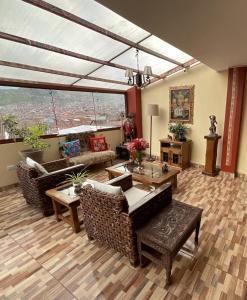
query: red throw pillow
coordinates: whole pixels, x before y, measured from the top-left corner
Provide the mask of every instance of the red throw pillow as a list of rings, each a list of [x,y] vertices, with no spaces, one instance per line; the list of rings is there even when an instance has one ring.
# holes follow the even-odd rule
[[[108,149],[107,146],[105,139],[105,137],[93,137],[95,138],[90,138],[90,141],[91,149],[93,152],[97,152],[104,151]]]

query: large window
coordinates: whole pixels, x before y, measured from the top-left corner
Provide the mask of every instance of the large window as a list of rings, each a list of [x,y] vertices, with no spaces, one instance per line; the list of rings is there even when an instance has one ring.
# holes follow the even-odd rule
[[[24,127],[39,123],[44,123],[48,124],[49,129],[48,133],[69,132],[69,129],[80,126],[79,130],[90,128],[93,129],[117,126],[121,125],[121,113],[125,111],[125,98],[124,94],[116,94],[98,93],[71,91],[37,89],[13,87],[0,87],[0,117],[7,114],[11,114],[16,116],[20,125]],[[2,139],[4,135],[3,127],[1,131]]]

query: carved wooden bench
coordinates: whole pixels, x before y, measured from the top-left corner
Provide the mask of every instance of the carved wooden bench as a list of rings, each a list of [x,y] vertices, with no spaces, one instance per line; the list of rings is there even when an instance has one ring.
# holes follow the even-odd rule
[[[161,263],[166,269],[166,283],[168,286],[171,282],[171,272],[173,259],[193,232],[195,229],[195,244],[198,245],[198,238],[202,213],[202,209],[177,201],[173,200],[169,205],[162,209],[160,213],[154,217],[140,229],[137,230],[137,238],[139,258],[142,267],[144,264],[144,259],[146,258],[160,265]]]

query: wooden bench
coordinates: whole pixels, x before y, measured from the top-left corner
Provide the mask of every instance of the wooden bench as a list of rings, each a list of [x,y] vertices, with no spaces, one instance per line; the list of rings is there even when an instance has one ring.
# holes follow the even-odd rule
[[[153,218],[141,228],[137,230],[137,238],[139,257],[141,266],[144,266],[144,262],[145,258],[154,262],[160,265],[161,263],[166,269],[166,283],[168,286],[171,282],[171,272],[173,259],[193,232],[195,229],[195,244],[198,245],[198,238],[202,213],[202,209],[177,201],[173,200],[167,207],[163,208],[161,212]]]

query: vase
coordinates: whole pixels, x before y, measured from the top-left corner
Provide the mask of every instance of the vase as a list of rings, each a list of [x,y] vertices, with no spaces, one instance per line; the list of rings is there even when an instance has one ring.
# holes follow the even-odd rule
[[[82,183],[73,183],[74,190],[75,194],[80,194],[82,186]]]
[[[137,151],[136,154],[136,158],[138,166],[139,167],[141,167],[142,161],[142,157],[143,153],[141,151]]]

